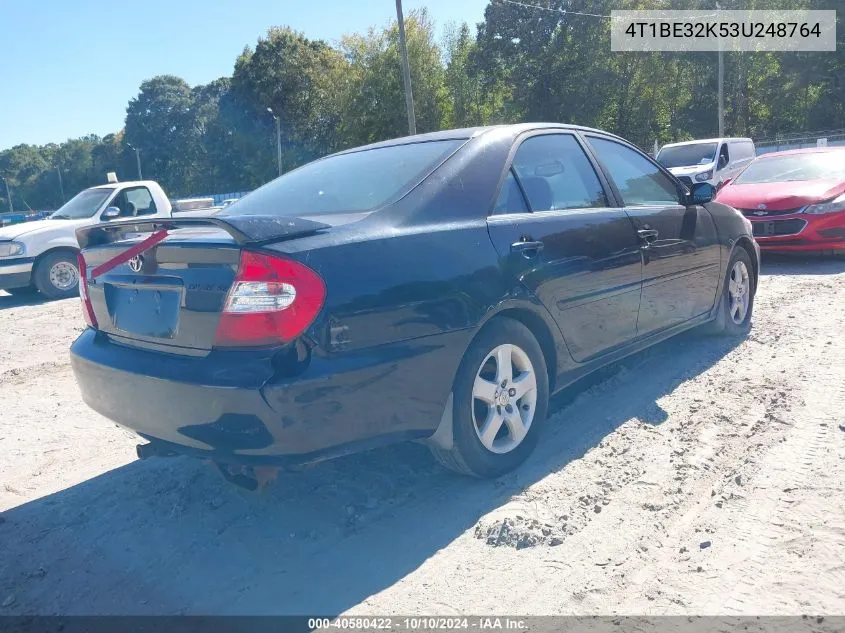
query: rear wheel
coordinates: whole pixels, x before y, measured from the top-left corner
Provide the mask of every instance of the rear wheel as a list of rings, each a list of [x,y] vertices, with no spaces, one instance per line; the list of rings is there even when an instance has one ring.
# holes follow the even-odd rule
[[[72,252],[62,251],[46,255],[37,265],[33,275],[35,287],[43,294],[50,299],[70,298],[78,294],[79,271],[76,257]]]
[[[458,370],[453,387],[453,447],[449,450],[432,448],[434,455],[444,466],[461,473],[479,477],[495,477],[514,469],[525,460],[535,447],[540,424],[546,415],[548,403],[548,374],[540,345],[527,327],[512,319],[496,319],[488,324],[470,345]]]
[[[744,248],[738,247],[734,251],[728,264],[720,307],[720,311],[711,327],[711,333],[729,336],[740,336],[750,332],[754,298],[756,290],[756,281],[753,274],[753,267],[750,256]]]

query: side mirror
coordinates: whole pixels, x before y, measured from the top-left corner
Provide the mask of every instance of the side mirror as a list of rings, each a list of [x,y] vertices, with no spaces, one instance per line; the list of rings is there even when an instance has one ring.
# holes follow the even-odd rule
[[[720,155],[718,160],[717,169],[722,169],[727,165],[728,161],[727,157],[723,155]]]
[[[732,180],[732,178],[727,178],[718,183],[716,189],[717,194],[721,189],[728,185]]]
[[[703,182],[705,183],[697,183],[692,186],[688,198],[690,204],[703,204],[712,201],[715,195],[716,189],[709,183]]]
[[[100,219],[105,221],[115,219],[120,217],[121,212],[120,208],[114,206],[110,206],[103,212]]]

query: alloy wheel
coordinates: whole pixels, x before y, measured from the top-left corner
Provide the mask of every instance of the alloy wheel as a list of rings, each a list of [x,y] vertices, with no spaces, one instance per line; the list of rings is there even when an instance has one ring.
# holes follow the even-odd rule
[[[737,261],[731,270],[729,281],[729,313],[732,320],[735,324],[743,324],[748,313],[751,298],[750,291],[751,284],[750,277],[746,264],[742,261]]]
[[[514,450],[526,436],[534,418],[537,401],[537,381],[534,367],[525,351],[513,344],[503,344],[494,348],[485,358],[477,372],[472,391],[472,420],[478,437],[484,447],[494,453],[503,454]]]

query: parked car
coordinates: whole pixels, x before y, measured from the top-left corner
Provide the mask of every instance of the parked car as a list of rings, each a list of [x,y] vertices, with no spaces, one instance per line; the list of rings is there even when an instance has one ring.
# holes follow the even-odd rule
[[[130,218],[167,218],[171,216],[171,205],[162,188],[154,181],[134,181],[97,186],[82,191],[47,218],[0,228],[0,288],[14,294],[37,290],[49,298],[65,298],[78,294],[78,274],[76,229],[106,221],[112,221]]]
[[[750,138],[716,138],[668,144],[662,147],[656,156],[657,160],[687,185],[697,182],[708,182],[718,189],[724,181],[733,178],[752,161],[756,154],[754,143]]]
[[[763,251],[827,251],[845,253],[845,146],[794,150],[765,154],[759,157],[718,193],[717,200],[740,210],[752,223],[754,235]]]
[[[94,409],[150,441],[139,446],[139,457],[185,453],[213,459],[228,477],[249,477],[249,467],[314,461],[403,440],[426,440],[441,463],[461,473],[494,477],[519,465],[535,447],[551,393],[600,367],[700,324],[733,336],[749,331],[758,273],[758,252],[748,222],[732,207],[710,202],[714,187],[702,182],[689,189],[626,140],[598,130],[554,124],[524,124],[447,131],[408,137],[345,151],[316,161],[277,178],[215,216],[150,223],[144,241],[127,241],[123,226],[103,225],[77,230],[84,260],[82,294],[88,327],[72,346],[72,365],[85,401]]]

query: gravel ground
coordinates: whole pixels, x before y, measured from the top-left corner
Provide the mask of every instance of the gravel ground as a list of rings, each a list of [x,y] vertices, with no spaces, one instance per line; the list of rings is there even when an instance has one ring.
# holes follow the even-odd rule
[[[845,344],[845,261],[782,259],[765,262],[751,335],[743,341],[704,338],[694,331],[605,370],[598,377],[556,396],[537,453],[520,471],[492,482],[469,481],[440,470],[420,445],[406,445],[338,460],[280,476],[277,485],[255,495],[228,486],[209,465],[183,458],[136,461],[134,436],[90,411],[81,400],[71,374],[67,350],[82,324],[78,300],[48,303],[0,295],[0,614],[328,613],[389,614],[845,614]]]

